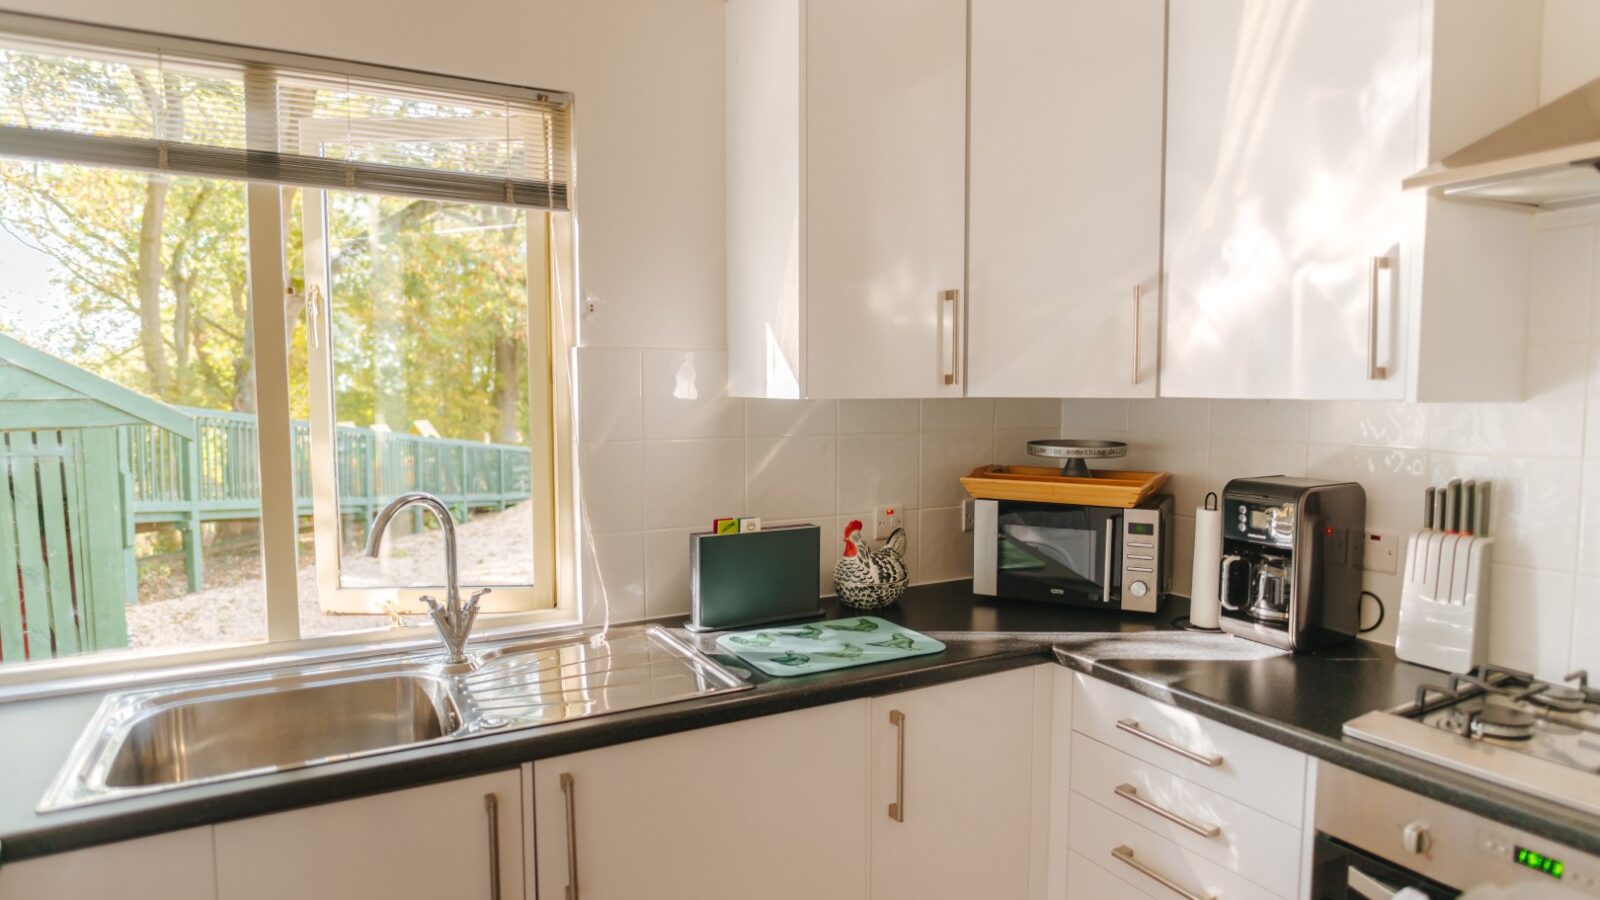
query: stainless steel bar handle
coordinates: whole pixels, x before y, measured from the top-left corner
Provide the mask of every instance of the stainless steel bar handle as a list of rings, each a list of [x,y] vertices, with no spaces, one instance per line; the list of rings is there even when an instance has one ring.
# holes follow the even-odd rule
[[[1374,900],[1394,900],[1398,895],[1401,889],[1391,887],[1352,866],[1347,871],[1347,890],[1358,896]]]
[[[1136,719],[1124,718],[1115,723],[1117,728],[1185,758],[1208,767],[1217,767],[1223,765],[1224,757],[1214,754],[1204,754],[1178,745],[1143,730]]]
[[[905,762],[906,718],[904,712],[892,709],[889,713],[889,721],[897,729],[896,770],[896,800],[888,805],[888,815],[892,820],[903,823],[905,819]]]
[[[943,300],[948,304],[947,308],[949,319],[950,351],[950,367],[944,376],[944,384],[951,385],[958,383],[959,366],[958,311],[956,302],[959,296],[959,290],[945,290],[942,295]]]
[[[1122,784],[1113,789],[1116,795],[1133,803],[1138,806],[1205,838],[1214,838],[1220,835],[1221,829],[1219,825],[1198,823],[1183,817],[1152,802],[1139,795],[1136,787],[1130,784]]]
[[[487,793],[484,798],[488,829],[490,890],[489,895],[492,900],[500,900],[502,894],[500,872],[498,801],[497,794]]]
[[[1113,549],[1115,520],[1109,517],[1106,522],[1105,546],[1103,556],[1102,601],[1108,605],[1111,600]]]
[[[1169,890],[1188,900],[1215,900],[1215,895],[1209,892],[1196,892],[1185,888],[1136,858],[1133,850],[1125,845],[1120,845],[1112,849],[1112,854],[1115,858]]]
[[[1132,384],[1136,386],[1141,382],[1142,301],[1143,287],[1140,283],[1134,287],[1133,298],[1133,361]]]
[[[1377,365],[1380,273],[1390,269],[1391,261],[1387,255],[1372,257],[1370,261],[1369,280],[1367,375],[1368,380],[1383,380],[1387,378],[1387,368]]]
[[[566,835],[567,839],[567,860],[568,882],[565,889],[565,900],[579,900],[580,895],[576,825],[575,792],[575,778],[569,773],[561,773],[559,780],[561,789],[564,796]]]

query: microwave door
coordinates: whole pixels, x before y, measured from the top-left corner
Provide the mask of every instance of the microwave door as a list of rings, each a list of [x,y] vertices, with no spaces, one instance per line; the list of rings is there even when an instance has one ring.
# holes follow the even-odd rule
[[[1074,594],[1100,600],[1113,571],[1107,560],[1115,557],[1115,547],[1108,547],[1108,541],[1114,541],[1117,529],[1110,526],[1115,515],[1099,510],[1038,506],[1004,508],[999,521],[996,565],[998,579],[1010,583],[1021,595],[1047,599]]]

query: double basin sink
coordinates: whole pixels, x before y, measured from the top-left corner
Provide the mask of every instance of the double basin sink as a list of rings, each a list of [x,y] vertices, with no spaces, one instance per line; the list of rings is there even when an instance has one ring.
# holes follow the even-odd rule
[[[467,665],[448,666],[439,654],[420,654],[289,668],[251,675],[211,678],[107,695],[41,803],[40,812],[468,738],[478,734],[543,725],[749,688],[748,682],[658,627],[633,627],[601,633],[584,632],[499,644],[472,652]]]

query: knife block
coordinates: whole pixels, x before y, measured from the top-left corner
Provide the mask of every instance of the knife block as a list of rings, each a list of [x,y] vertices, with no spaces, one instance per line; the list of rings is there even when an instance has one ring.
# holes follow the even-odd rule
[[[1488,629],[1487,620],[1490,597],[1490,573],[1495,539],[1426,529],[1408,539],[1395,651],[1397,656],[1407,661],[1454,673],[1466,673],[1487,660]]]

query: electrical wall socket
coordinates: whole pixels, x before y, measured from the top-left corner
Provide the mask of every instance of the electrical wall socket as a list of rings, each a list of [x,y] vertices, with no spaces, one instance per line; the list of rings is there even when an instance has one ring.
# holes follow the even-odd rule
[[[1368,571],[1389,574],[1396,574],[1398,570],[1398,533],[1379,530],[1367,530],[1364,535],[1362,560],[1361,567]]]
[[[960,509],[961,521],[960,531],[963,533],[968,533],[973,531],[975,527],[975,501],[972,499],[967,499],[962,502]]]
[[[888,504],[876,507],[872,532],[869,539],[876,540],[886,540],[893,531],[904,526],[904,509],[898,504]]]

